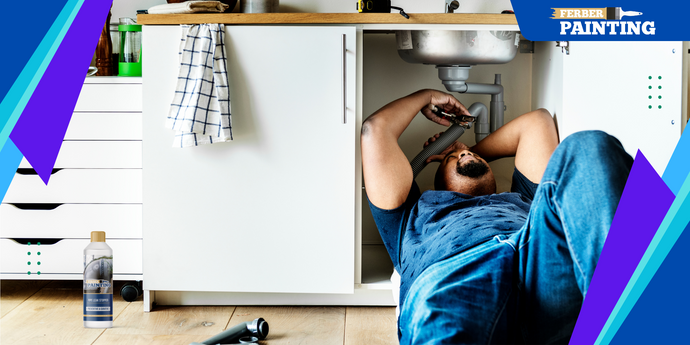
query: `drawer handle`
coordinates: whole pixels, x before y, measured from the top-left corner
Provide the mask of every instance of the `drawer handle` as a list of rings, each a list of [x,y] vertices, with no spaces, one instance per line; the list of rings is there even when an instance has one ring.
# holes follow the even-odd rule
[[[58,238],[10,238],[10,240],[12,240],[20,244],[25,245],[53,245],[64,239]]]
[[[32,168],[18,168],[16,171],[17,174],[24,175],[38,175],[38,173]],[[61,168],[55,168],[57,169],[52,169],[51,174],[52,175],[56,173],[61,170],[63,169]]]
[[[8,203],[11,205],[22,210],[53,210],[62,205],[64,204],[54,203]]]

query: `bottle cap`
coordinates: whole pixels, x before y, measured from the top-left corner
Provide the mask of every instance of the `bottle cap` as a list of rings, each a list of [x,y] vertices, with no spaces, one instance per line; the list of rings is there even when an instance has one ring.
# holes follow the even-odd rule
[[[105,242],[105,237],[106,239],[105,232],[103,231],[92,231],[91,234],[91,242]]]

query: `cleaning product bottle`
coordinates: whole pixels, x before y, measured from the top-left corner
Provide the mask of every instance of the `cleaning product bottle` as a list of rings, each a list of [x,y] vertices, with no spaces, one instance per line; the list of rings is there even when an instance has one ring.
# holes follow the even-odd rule
[[[111,328],[113,323],[113,257],[112,250],[105,242],[105,232],[101,231],[93,231],[91,234],[91,242],[84,250],[83,302],[84,320],[84,327],[89,328]]]

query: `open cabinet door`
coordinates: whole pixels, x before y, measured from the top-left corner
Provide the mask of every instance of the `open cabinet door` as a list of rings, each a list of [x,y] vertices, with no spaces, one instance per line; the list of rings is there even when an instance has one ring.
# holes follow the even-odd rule
[[[355,197],[355,59],[356,39],[354,27],[228,26],[225,33],[231,100],[233,141],[188,148],[172,148],[174,132],[163,127],[177,82],[180,30],[179,26],[145,26],[143,35],[145,54],[143,59],[144,111],[143,127],[144,277],[147,290],[297,293],[354,293]]]
[[[619,139],[628,153],[634,157],[639,148],[661,176],[681,135],[682,93],[682,42],[570,42],[569,54],[562,56],[563,70],[562,80],[563,114],[559,124],[562,140],[568,135],[581,130],[596,129],[603,130]]]

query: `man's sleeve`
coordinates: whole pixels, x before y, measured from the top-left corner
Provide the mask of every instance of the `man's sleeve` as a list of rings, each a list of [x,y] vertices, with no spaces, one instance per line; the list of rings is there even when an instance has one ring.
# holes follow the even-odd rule
[[[419,199],[421,194],[418,185],[413,181],[410,191],[406,200],[402,205],[397,208],[389,210],[378,208],[369,201],[369,205],[374,219],[382,239],[394,265],[396,270],[400,271],[399,265],[400,261],[400,244],[404,234],[412,210]]]
[[[530,202],[533,200],[538,184],[532,182],[526,177],[515,167],[512,179],[511,192],[519,193]]]

